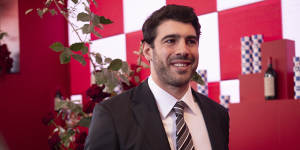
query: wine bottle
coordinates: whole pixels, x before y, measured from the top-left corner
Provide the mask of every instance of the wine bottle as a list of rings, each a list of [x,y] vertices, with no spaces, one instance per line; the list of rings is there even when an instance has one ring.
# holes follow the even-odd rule
[[[277,87],[276,89],[276,84],[277,76],[275,71],[272,66],[272,57],[269,57],[268,62],[268,67],[264,75],[264,95],[266,100],[276,99],[277,94],[276,91]]]

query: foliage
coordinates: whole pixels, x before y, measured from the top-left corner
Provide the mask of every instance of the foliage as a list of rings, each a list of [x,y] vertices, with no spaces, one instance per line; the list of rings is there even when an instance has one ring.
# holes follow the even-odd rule
[[[5,32],[1,32],[1,29],[0,32],[0,75],[3,75],[7,73],[10,73],[11,69],[13,66],[13,60],[10,56],[11,52],[8,49],[7,45],[5,44],[1,44],[1,40],[6,36],[7,36],[7,33]]]
[[[87,64],[87,60],[91,62],[94,71],[92,73],[95,78],[95,83],[85,93],[92,99],[83,106],[82,106],[60,96],[57,96],[55,103],[55,108],[56,112],[53,114],[49,114],[43,118],[43,123],[48,126],[53,130],[49,136],[48,143],[51,149],[83,149],[83,144],[87,133],[80,130],[80,127],[88,127],[91,119],[93,109],[96,103],[98,103],[108,98],[131,88],[135,86],[141,82],[139,78],[142,68],[148,68],[148,65],[142,61],[142,43],[140,46],[140,50],[133,52],[138,55],[137,65],[129,65],[128,63],[119,59],[112,59],[97,53],[89,52],[88,45],[93,43],[91,41],[82,39],[79,33],[80,32],[85,35],[93,34],[100,38],[102,37],[96,29],[103,29],[105,25],[113,23],[111,20],[103,16],[100,16],[94,13],[90,10],[89,5],[98,5],[94,0],[86,0],[86,3],[81,0],[72,0],[74,6],[69,8],[64,4],[67,3],[63,0],[46,0],[42,8],[35,9],[37,15],[43,18],[48,13],[51,15],[62,15],[66,20],[76,34],[80,41],[67,46],[60,42],[56,42],[50,45],[50,48],[55,52],[59,53],[59,59],[61,64],[67,64],[73,59],[79,62],[83,65]],[[76,21],[84,23],[79,27],[75,26],[73,22],[68,18],[74,16],[76,17]],[[77,12],[79,5],[84,6],[84,12]],[[29,9],[24,14],[28,14],[34,11],[34,9]],[[196,81],[202,81],[198,74],[194,74],[199,76]]]
[[[55,101],[55,113],[50,112],[44,117],[42,119],[43,124],[49,126],[51,130],[48,140],[48,144],[51,150],[72,149],[83,149],[84,142],[87,134],[83,129],[82,131],[80,127],[88,127],[89,123],[91,119],[91,113],[85,113],[83,110],[81,105],[73,102],[68,99],[64,99],[60,96],[56,96]]]

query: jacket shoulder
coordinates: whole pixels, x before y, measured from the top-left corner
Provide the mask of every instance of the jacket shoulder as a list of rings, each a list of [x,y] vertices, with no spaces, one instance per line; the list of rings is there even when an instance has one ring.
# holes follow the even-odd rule
[[[193,91],[193,94],[196,99],[197,97],[197,102],[198,102],[203,105],[205,105],[212,108],[213,110],[217,110],[223,112],[227,112],[227,109],[220,104],[208,97],[202,94],[195,91]]]

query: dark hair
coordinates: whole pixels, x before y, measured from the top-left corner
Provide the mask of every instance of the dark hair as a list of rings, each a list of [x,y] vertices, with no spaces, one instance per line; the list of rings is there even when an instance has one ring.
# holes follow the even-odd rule
[[[167,20],[173,20],[185,23],[191,23],[194,28],[196,32],[197,38],[199,38],[201,32],[200,29],[201,27],[199,23],[197,15],[194,12],[193,8],[187,6],[173,5],[166,5],[152,13],[150,17],[144,22],[142,29],[143,34],[143,38],[142,42],[146,42],[152,46],[153,47],[154,47],[153,42],[157,34],[156,31],[157,31],[157,27],[163,22]]]

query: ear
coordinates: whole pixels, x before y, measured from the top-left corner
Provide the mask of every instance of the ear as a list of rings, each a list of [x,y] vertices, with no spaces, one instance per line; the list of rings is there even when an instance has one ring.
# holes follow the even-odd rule
[[[143,42],[143,54],[148,61],[152,61],[152,50],[153,50],[151,46],[151,45],[146,42]]]

